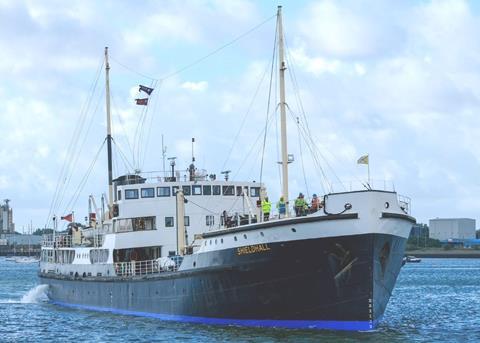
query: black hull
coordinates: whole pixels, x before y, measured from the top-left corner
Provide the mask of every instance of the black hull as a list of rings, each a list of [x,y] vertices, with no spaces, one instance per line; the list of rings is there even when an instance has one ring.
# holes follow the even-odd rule
[[[54,303],[71,306],[129,314],[157,317],[162,319],[195,322],[257,326],[359,330],[373,329],[383,314],[401,267],[406,239],[397,236],[380,234],[367,234],[275,243],[203,253],[198,256],[195,268],[187,256],[183,264],[192,264],[192,269],[149,277],[129,279],[95,278],[73,279],[40,275],[42,283],[49,284],[49,296]]]

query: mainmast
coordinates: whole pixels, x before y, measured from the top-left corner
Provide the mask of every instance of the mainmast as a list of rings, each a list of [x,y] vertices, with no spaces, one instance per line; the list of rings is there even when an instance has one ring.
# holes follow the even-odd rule
[[[281,133],[282,175],[282,195],[286,204],[286,217],[289,217],[289,203],[288,180],[288,163],[287,140],[286,113],[285,90],[285,77],[286,63],[284,57],[284,41],[282,17],[282,6],[278,6],[277,16],[278,38],[278,42],[279,46],[278,50],[279,56],[278,55],[279,61],[280,101]]]
[[[108,47],[105,47],[105,60],[106,82],[106,103],[107,125],[107,147],[108,169],[108,174],[109,196],[108,202],[109,212],[111,213],[113,205],[113,186],[112,163],[112,147],[111,124],[110,101],[109,72],[110,68],[108,60]]]

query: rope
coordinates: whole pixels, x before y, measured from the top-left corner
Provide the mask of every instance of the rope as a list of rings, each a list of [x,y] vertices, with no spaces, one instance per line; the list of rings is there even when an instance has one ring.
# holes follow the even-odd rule
[[[217,213],[210,210],[194,202],[190,199],[190,196],[187,200],[194,205],[212,214],[220,215],[219,214],[221,213]]]
[[[235,136],[232,144],[230,148],[226,159],[223,165],[221,170],[224,170],[226,165],[228,162],[230,158],[237,141],[240,134],[243,129],[245,123],[248,116],[251,112],[251,110],[259,92],[261,86],[266,75],[268,70],[268,66],[267,66],[256,89],[253,97],[242,120],[240,127]]]
[[[305,169],[304,164],[303,152],[301,138],[301,134],[299,124],[299,119],[297,116],[297,132],[298,136],[299,148],[301,160],[302,169],[305,186],[308,199],[309,198],[310,198],[308,185],[306,177]]]
[[[220,51],[232,45],[256,30],[277,16],[276,14],[275,14],[249,30],[245,32],[231,41],[227,43],[216,49],[204,56],[199,58],[191,63],[171,73],[159,78],[159,80],[165,80],[174,76],[198,64],[208,58],[214,55]]]
[[[118,152],[124,163],[124,166],[126,167],[127,173],[129,170],[133,171],[134,169],[134,167],[129,162],[125,155],[120,148],[120,147],[112,137],[112,142],[114,143],[116,148],[117,148],[116,151],[118,150]]]
[[[128,137],[128,134],[125,128],[125,126],[120,114],[119,115],[119,111],[117,111],[115,103],[114,98],[112,91],[111,92],[112,108],[114,113],[118,113],[118,115],[117,116],[113,116],[113,118],[117,118],[126,140],[128,149],[129,149],[129,154],[130,152],[132,156],[132,160],[134,157],[134,152],[132,146]]]
[[[278,26],[276,26],[275,32],[275,36],[272,55],[271,72],[270,76],[269,89],[267,103],[266,119],[265,124],[265,129],[263,143],[261,158],[260,175],[259,180],[260,184],[262,183],[263,171],[264,161],[264,157],[266,142],[268,127],[269,116],[271,99],[272,90],[273,76],[274,71],[275,59],[276,46],[278,30]]]
[[[77,147],[81,147],[77,143],[84,126],[88,112],[90,108],[92,100],[96,90],[98,82],[104,64],[103,57],[100,61],[99,66],[91,83],[89,95],[82,106],[77,120],[77,124],[73,133],[69,144],[67,148],[67,154],[59,174],[54,194],[51,201],[48,215],[45,221],[45,228],[47,227],[50,220],[53,215],[58,209],[63,199],[67,187],[70,179],[69,174],[73,173],[74,167],[72,164],[73,160],[77,154],[75,154]]]
[[[113,61],[119,65],[133,73],[138,75],[144,78],[154,81],[158,80],[157,79],[140,72],[133,69],[134,68],[129,67],[126,65],[115,59],[114,57],[110,56],[109,56],[111,61]]]
[[[155,81],[151,87],[157,89],[157,91],[151,99],[154,100],[153,112],[150,117],[150,122],[148,126],[148,132],[146,137],[144,153],[141,165],[142,170],[147,156],[148,146],[149,148],[149,142],[151,135],[151,131],[153,126],[153,122],[157,108],[158,102],[159,104],[158,98],[155,94],[158,94],[159,90],[158,88],[162,86],[160,82],[160,86],[157,87],[157,81]]]
[[[88,168],[75,192],[73,193],[74,195],[70,201],[65,208],[64,212],[65,214],[68,209],[73,209],[73,208],[76,204],[81,193],[87,181],[89,176],[92,171],[99,156],[105,144],[106,140],[106,137],[97,152],[93,160]]]

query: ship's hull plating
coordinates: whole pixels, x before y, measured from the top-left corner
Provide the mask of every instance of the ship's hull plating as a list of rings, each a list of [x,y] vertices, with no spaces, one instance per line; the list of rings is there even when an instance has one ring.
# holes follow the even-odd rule
[[[192,265],[191,269],[149,277],[129,279],[60,278],[40,275],[42,282],[49,285],[49,295],[52,302],[63,305],[135,315],[140,315],[180,321],[255,326],[357,330],[368,330],[374,328],[384,311],[401,267],[406,239],[397,236],[384,234],[364,234],[273,243],[203,253],[197,259],[199,266],[210,266],[198,268]],[[183,264],[192,263],[187,255]]]

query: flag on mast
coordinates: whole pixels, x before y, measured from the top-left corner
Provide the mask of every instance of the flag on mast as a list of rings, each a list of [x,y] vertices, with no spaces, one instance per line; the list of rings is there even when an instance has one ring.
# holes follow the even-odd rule
[[[362,156],[357,160],[357,164],[367,164],[368,166],[369,162],[369,155],[367,154]]]
[[[136,103],[136,105],[143,105],[147,106],[148,104],[148,98],[142,98],[138,99],[135,99]]]
[[[71,222],[73,221],[73,213],[71,213],[67,215],[61,217],[61,220],[65,220]]]
[[[155,88],[151,88],[143,85],[139,85],[139,92],[143,91],[144,92],[148,94],[148,96],[149,94],[150,96],[154,89]]]
[[[369,186],[370,184],[370,171],[369,158],[369,154],[367,154],[362,156],[357,160],[357,164],[363,164],[367,165],[367,170],[368,176],[367,181]]]

